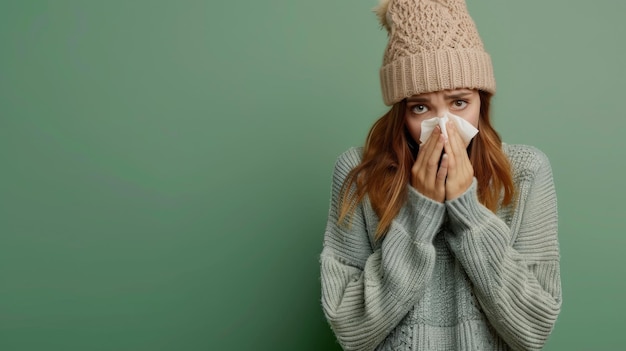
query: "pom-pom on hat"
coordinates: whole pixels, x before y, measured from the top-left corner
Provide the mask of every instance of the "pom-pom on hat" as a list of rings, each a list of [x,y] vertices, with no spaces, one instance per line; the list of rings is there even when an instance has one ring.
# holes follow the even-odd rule
[[[375,10],[381,24],[388,31],[388,42],[384,55],[380,75],[383,97],[385,105],[391,105],[413,95],[443,90],[465,88],[482,90],[495,93],[495,82],[490,55],[485,51],[473,20],[469,15],[465,0],[382,0]]]

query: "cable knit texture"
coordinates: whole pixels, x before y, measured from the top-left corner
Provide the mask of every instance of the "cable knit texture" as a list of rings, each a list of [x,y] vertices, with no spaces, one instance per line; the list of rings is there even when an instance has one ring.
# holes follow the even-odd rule
[[[378,220],[367,198],[358,206],[350,226],[337,225],[341,187],[348,172],[361,161],[362,148],[353,148],[341,155],[335,165],[329,214],[321,258],[322,306],[327,319],[342,347],[349,350],[540,350],[551,332],[560,310],[561,294],[557,229],[557,208],[554,185],[549,160],[538,149],[528,146],[504,144],[503,148],[512,165],[517,192],[516,203],[499,209],[495,215],[477,201],[476,180],[461,197],[442,204],[428,199],[409,186],[407,200],[382,241],[374,241],[374,235]]]
[[[475,25],[467,10],[465,0],[387,0],[376,10],[382,25],[387,29],[389,37],[380,73],[384,104],[390,105],[412,95],[448,89],[467,88],[484,90],[495,94],[495,81],[490,56],[486,53]]]

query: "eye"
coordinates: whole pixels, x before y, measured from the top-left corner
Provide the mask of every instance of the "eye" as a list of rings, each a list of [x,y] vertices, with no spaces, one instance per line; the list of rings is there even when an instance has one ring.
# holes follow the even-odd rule
[[[420,104],[416,104],[418,105],[415,105],[410,108],[412,113],[417,114],[422,114],[428,111],[428,107],[426,105]]]
[[[468,104],[468,102],[464,100],[455,100],[453,103],[453,108],[459,110],[464,109]]]

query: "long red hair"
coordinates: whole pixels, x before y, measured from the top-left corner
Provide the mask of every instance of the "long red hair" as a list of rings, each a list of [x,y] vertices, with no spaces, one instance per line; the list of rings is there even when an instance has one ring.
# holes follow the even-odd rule
[[[406,101],[402,100],[392,106],[390,110],[374,123],[367,136],[361,163],[349,172],[342,188],[342,203],[338,222],[343,223],[352,214],[356,207],[367,195],[375,212],[380,219],[375,235],[377,239],[383,238],[391,223],[407,199],[407,187],[410,181],[411,169],[415,161],[409,145],[409,140],[406,133]],[[499,206],[511,204],[515,190],[509,162],[501,147],[501,139],[490,123],[490,103],[492,94],[479,90],[480,102],[479,132],[473,139],[468,149],[475,176],[477,180],[479,201],[494,213]],[[502,203],[498,204],[502,193]],[[356,189],[352,191],[354,184]]]

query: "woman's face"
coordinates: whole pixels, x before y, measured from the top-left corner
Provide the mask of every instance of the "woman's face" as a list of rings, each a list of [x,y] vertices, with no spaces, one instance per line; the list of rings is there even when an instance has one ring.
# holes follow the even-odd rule
[[[407,105],[405,113],[406,124],[410,134],[416,142],[421,143],[419,142],[422,121],[435,117],[442,117],[447,112],[458,116],[464,119],[478,129],[478,124],[480,112],[480,97],[477,90],[467,89],[457,89],[455,90],[447,90],[416,95],[407,98]]]

